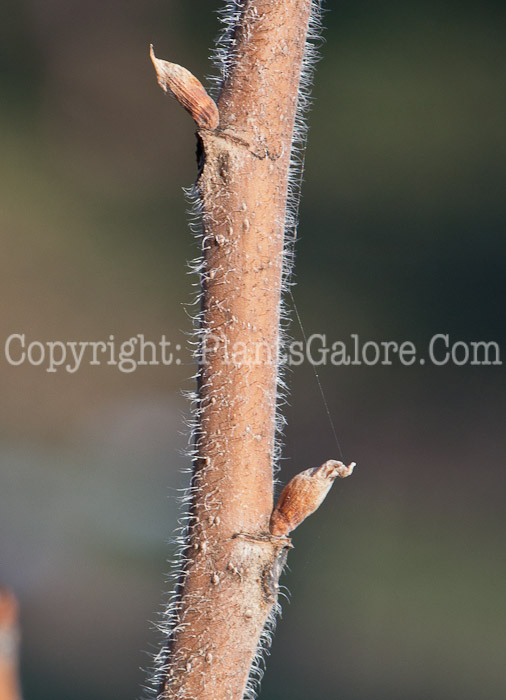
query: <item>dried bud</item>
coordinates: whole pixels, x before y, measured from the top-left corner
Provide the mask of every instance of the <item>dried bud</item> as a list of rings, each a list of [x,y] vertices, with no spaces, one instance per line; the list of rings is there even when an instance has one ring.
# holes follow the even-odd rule
[[[219,115],[218,108],[201,83],[192,73],[182,66],[159,59],[155,56],[152,44],[150,50],[150,56],[156,71],[158,83],[165,92],[173,96],[191,115],[199,127],[215,131],[219,123]]]
[[[284,536],[296,528],[301,522],[318,508],[324,500],[336,477],[344,478],[352,474],[355,465],[354,461],[347,467],[341,461],[329,460],[319,467],[308,469],[298,474],[286,485],[281,494],[278,503],[271,516],[270,523],[270,533],[275,536]]]

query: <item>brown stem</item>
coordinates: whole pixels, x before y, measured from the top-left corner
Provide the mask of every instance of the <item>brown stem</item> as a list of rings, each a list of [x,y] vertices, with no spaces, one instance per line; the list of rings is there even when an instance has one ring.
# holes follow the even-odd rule
[[[189,700],[242,700],[263,629],[276,603],[278,579],[290,540],[269,535],[269,522],[273,507],[273,483],[281,289],[289,165],[304,49],[312,5],[311,0],[242,0],[235,30],[231,68],[218,99],[219,129],[199,129],[200,173],[197,186],[203,205],[203,274],[198,397],[197,453],[192,482],[191,520],[186,543],[183,573],[161,697]],[[197,114],[190,95],[188,110]]]

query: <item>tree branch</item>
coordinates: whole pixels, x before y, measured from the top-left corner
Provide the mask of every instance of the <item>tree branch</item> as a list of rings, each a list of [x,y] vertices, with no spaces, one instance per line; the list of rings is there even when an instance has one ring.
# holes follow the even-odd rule
[[[170,611],[167,648],[159,658],[159,697],[189,700],[242,700],[262,633],[277,604],[278,579],[291,543],[285,535],[291,528],[268,530],[273,506],[273,472],[276,455],[276,416],[281,300],[290,162],[306,40],[312,10],[319,8],[309,0],[244,0],[229,3],[232,25],[225,74],[215,111],[201,84],[185,69],[152,56],[160,84],[191,113],[198,125],[199,176],[196,187],[201,207],[202,235],[200,341],[194,465],[190,492],[190,514],[185,540],[178,588]],[[324,486],[325,494],[338,472],[310,480]]]

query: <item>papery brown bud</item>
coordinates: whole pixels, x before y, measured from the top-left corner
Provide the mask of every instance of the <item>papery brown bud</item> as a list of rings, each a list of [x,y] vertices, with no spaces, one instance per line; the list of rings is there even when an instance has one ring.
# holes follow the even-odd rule
[[[182,66],[159,59],[155,56],[152,44],[150,50],[150,56],[156,72],[158,82],[164,91],[174,97],[191,115],[199,128],[214,130],[219,126],[219,115],[218,108],[201,83],[192,73]]]
[[[346,467],[341,461],[329,460],[319,467],[308,469],[298,474],[286,485],[281,494],[278,503],[271,516],[270,523],[270,533],[275,536],[284,536],[296,528],[301,522],[318,508],[324,500],[334,481],[337,477],[344,478],[351,475],[355,466],[354,462]]]

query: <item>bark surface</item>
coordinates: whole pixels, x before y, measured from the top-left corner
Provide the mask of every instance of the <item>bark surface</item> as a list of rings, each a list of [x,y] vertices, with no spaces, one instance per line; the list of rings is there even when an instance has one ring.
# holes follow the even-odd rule
[[[201,359],[198,387],[199,418],[196,433],[197,456],[192,481],[191,519],[175,627],[172,633],[161,697],[189,700],[242,700],[261,634],[277,600],[277,585],[290,540],[269,535],[269,522],[273,508],[273,467],[275,443],[280,312],[285,223],[290,157],[305,44],[311,10],[311,0],[254,0],[238,3],[241,9],[234,36],[230,70],[218,100],[219,128],[198,130],[200,174],[197,183],[203,206],[203,277],[201,324]]]

